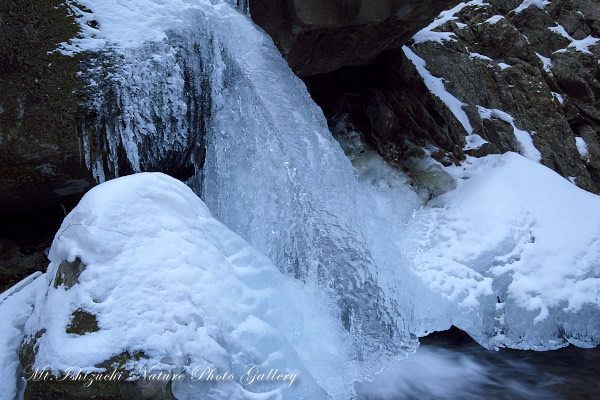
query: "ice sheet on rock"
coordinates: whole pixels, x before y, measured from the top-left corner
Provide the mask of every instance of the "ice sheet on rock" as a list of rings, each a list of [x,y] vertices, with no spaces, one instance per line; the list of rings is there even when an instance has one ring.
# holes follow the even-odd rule
[[[243,30],[237,16],[233,16],[214,27],[216,45],[213,59],[215,67],[211,80],[213,106],[210,127],[207,132],[207,153],[204,174],[203,196],[216,217],[267,255],[286,273],[307,282],[316,283],[336,299],[340,307],[340,317],[349,331],[353,333],[365,361],[374,361],[383,356],[397,356],[416,344],[409,330],[411,306],[386,297],[381,286],[381,270],[390,268],[396,261],[387,259],[385,267],[379,264],[364,232],[364,214],[358,200],[355,172],[339,145],[332,137],[320,108],[313,102],[304,85],[292,72],[271,41],[261,30],[251,26]]]
[[[600,198],[576,187],[549,169],[513,153],[489,156],[483,159],[470,158],[468,166],[448,168],[460,183],[456,191],[441,196],[434,205],[417,211],[411,236],[415,238],[408,254],[415,262],[418,274],[434,289],[459,302],[455,325],[470,332],[474,320],[469,310],[476,309],[483,323],[479,334],[492,335],[489,344],[527,349],[549,349],[564,346],[570,342],[582,346],[592,346],[600,343]],[[486,339],[475,332],[474,337],[485,344]]]
[[[406,242],[409,232],[407,228],[412,224],[414,212],[422,206],[422,201],[409,183],[409,179],[406,174],[390,165],[374,150],[369,150],[361,139],[360,134],[349,127],[345,119],[340,119],[334,129],[334,134],[355,168],[357,176],[357,201],[360,207],[362,225],[366,241],[377,265],[378,283],[390,307],[397,307],[408,315],[407,322],[409,331],[414,335],[423,336],[436,330],[447,330],[452,324],[452,306],[441,294],[431,290],[428,286],[415,272],[412,261],[406,252]]]
[[[0,400],[13,400],[17,398],[17,393],[24,388],[19,372],[21,368],[18,357],[19,347],[24,334],[24,326],[32,311],[35,298],[37,292],[45,289],[46,280],[40,278],[41,272],[36,272],[0,295],[0,338],[0,384],[3,389],[0,393]]]
[[[233,12],[227,1],[185,0],[164,1],[158,0],[141,0],[125,2],[114,0],[84,0],[71,4],[83,31],[83,36],[62,44],[61,48],[64,53],[86,52],[85,64],[80,77],[89,84],[83,90],[88,115],[79,128],[84,139],[85,162],[100,183],[108,177],[119,176],[131,169],[136,172],[158,169],[186,180],[194,176],[203,162],[203,139],[206,127],[204,121],[210,113],[208,72],[213,66],[201,53],[207,54],[212,45],[212,33],[205,28],[206,20],[213,18],[225,18]],[[248,12],[248,3],[235,2],[243,12]],[[123,166],[123,154],[129,163],[123,173],[118,169]],[[247,18],[240,15],[241,21],[251,24]],[[89,21],[95,21],[96,28],[90,26]]]
[[[187,380],[174,382],[173,390],[178,398],[188,398],[190,393],[218,398],[253,399],[260,393],[271,391],[272,398],[349,398],[349,383],[358,377],[353,374],[350,336],[344,329],[324,296],[281,274],[270,260],[253,249],[243,240],[213,218],[201,200],[183,183],[160,173],[142,173],[109,181],[89,191],[74,210],[66,217],[54,240],[49,256],[51,263],[44,279],[47,289],[38,291],[34,311],[25,326],[25,333],[30,337],[45,329],[37,343],[36,366],[53,366],[55,374],[71,368],[92,372],[100,370],[94,366],[124,352],[145,354],[140,360],[130,360],[127,365],[133,374],[143,375],[143,370],[183,371],[190,377],[199,375],[193,371],[210,366],[235,374],[235,381],[214,386],[207,382]],[[271,368],[298,374],[298,381],[291,385],[274,382],[259,385],[240,385],[240,378],[252,364],[267,371]],[[80,259],[86,267],[72,287],[56,286],[55,276],[60,263]],[[76,309],[95,315],[99,330],[81,335],[67,333],[66,329]]]

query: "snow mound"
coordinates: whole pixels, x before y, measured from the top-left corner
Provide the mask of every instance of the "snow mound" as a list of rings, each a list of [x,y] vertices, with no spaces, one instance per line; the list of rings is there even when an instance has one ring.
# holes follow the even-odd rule
[[[514,153],[499,156],[492,155],[482,159],[469,158],[469,166],[448,168],[459,183],[458,188],[434,200],[431,205],[418,211],[409,235],[415,238],[409,248],[409,257],[415,261],[416,272],[434,291],[443,293],[453,303],[458,305],[454,324],[466,330],[481,343],[496,346],[539,350],[564,346],[570,343],[585,347],[597,345],[600,341],[600,198],[574,186],[551,170]],[[478,318],[482,324],[475,327]]]
[[[343,362],[352,358],[349,336],[323,296],[282,275],[270,261],[213,218],[201,200],[184,184],[160,173],[142,173],[109,181],[89,191],[74,210],[66,217],[56,236],[49,255],[51,262],[45,277],[47,287],[38,291],[33,313],[25,325],[25,333],[31,340],[37,333],[35,366],[51,366],[54,375],[81,368],[83,372],[101,373],[100,363],[122,354],[144,354],[140,359],[131,357],[124,368],[132,375],[143,381],[147,372],[185,373],[186,379],[173,382],[173,391],[177,398],[204,395],[213,398],[251,398],[258,393],[269,393],[270,398],[347,398],[353,378],[350,364]],[[266,374],[272,370],[297,376],[296,381],[251,383],[243,378],[253,365]],[[235,375],[234,381],[216,384],[202,380],[195,380],[206,367]],[[74,323],[77,312],[95,316],[97,327],[83,332],[67,332]],[[75,279],[66,277],[64,263],[79,260],[85,267]]]

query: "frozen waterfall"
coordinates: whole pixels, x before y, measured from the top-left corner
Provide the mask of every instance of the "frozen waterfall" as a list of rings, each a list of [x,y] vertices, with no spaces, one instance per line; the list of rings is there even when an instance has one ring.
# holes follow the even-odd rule
[[[378,363],[415,349],[418,336],[457,325],[484,346],[545,349],[561,347],[570,342],[585,346],[598,344],[600,291],[598,198],[568,187],[560,198],[538,211],[539,193],[550,191],[562,178],[547,169],[527,163],[515,155],[493,156],[483,160],[471,160],[462,167],[447,168],[458,188],[425,205],[404,176],[371,152],[351,154],[352,162],[332,136],[322,112],[311,99],[303,83],[293,74],[269,37],[246,16],[225,2],[139,0],[137,6],[109,1],[80,1],[92,11],[80,11],[85,37],[63,46],[63,51],[85,51],[90,55],[83,77],[87,82],[88,115],[81,123],[88,165],[100,181],[121,174],[158,169],[187,182],[204,199],[214,216],[272,260],[281,271],[325,292],[338,304],[339,317],[355,341],[354,360],[375,371]],[[555,259],[540,256],[568,236],[570,251]],[[585,213],[576,215],[563,212],[569,203],[580,204]],[[565,215],[560,224],[548,222],[557,213]],[[525,332],[528,326],[536,326],[529,337]],[[582,288],[581,296],[568,288]],[[532,277],[548,276],[537,283]],[[510,177],[517,170],[520,180]],[[361,140],[352,139],[355,148]]]
[[[306,282],[320,286],[337,301],[341,320],[356,340],[356,359],[396,356],[416,347],[415,337],[410,333],[407,307],[381,288],[377,263],[365,237],[355,169],[329,131],[324,116],[311,99],[304,85],[291,71],[269,38],[245,16],[226,4],[198,2],[186,12],[185,23],[166,30],[163,40],[139,43],[119,42],[117,38],[90,38],[76,44],[81,48],[97,51],[112,42],[107,55],[95,57],[87,78],[93,84],[88,87],[93,119],[82,124],[88,143],[87,161],[100,180],[121,173],[124,153],[132,171],[152,170],[158,165],[168,165],[167,172],[190,180],[190,184],[200,193],[215,216],[273,260],[282,271]]]

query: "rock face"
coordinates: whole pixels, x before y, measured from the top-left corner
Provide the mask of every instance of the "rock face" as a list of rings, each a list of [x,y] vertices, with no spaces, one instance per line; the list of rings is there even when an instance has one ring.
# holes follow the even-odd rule
[[[404,160],[415,155],[413,147],[431,147],[433,157],[444,163],[460,161],[465,153],[477,156],[512,151],[525,153],[517,137],[518,130],[531,137],[534,146],[541,154],[541,162],[587,190],[598,193],[600,189],[600,109],[598,99],[600,92],[598,60],[600,56],[600,14],[592,1],[553,1],[543,9],[526,2],[497,0],[484,4],[479,1],[470,1],[463,7],[458,6],[430,29],[416,35],[407,51],[395,50],[384,54],[368,67],[342,69],[333,73],[306,78],[309,89],[326,113],[332,128],[339,127],[340,121],[361,132],[374,147],[391,160]],[[425,83],[441,77],[444,88],[462,104],[472,132],[460,120],[438,96],[430,91]],[[410,52],[423,63],[429,77],[423,75],[406,56]],[[467,146],[470,133],[479,134],[488,143]]]
[[[78,100],[76,93],[78,86],[76,76],[79,67],[77,57],[67,57],[53,52],[61,42],[67,41],[76,34],[79,29],[61,1],[56,0],[43,2],[18,0],[2,2],[0,6],[0,116],[0,202],[0,215],[19,211],[44,208],[80,197],[94,182],[82,159],[81,144],[76,127]]]
[[[287,0],[275,2],[264,0],[250,0],[250,10],[253,20],[271,36],[296,74],[300,76],[306,76],[334,71],[344,66],[371,63],[382,51],[400,47],[421,28],[425,26],[444,9],[459,2],[457,0],[429,1],[407,0]]]
[[[365,142],[380,153],[388,162],[397,167],[402,167],[406,159],[425,156],[424,148],[433,145],[439,150],[433,152],[432,156],[447,165],[459,162],[465,158],[461,143],[465,135],[464,129],[451,112],[440,99],[431,93],[413,65],[400,50],[383,54],[372,66],[343,68],[333,73],[309,77],[304,79],[313,97],[322,108],[329,122],[333,135],[353,130],[362,133]]]

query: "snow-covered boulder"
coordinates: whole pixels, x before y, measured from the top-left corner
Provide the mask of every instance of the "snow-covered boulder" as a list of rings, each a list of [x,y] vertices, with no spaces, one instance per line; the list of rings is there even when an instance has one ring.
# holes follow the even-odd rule
[[[458,182],[457,189],[438,197],[416,212],[408,231],[407,254],[414,264],[413,271],[435,293],[441,294],[449,301],[452,324],[466,331],[483,346],[541,350],[555,349],[572,344],[582,347],[594,347],[600,343],[600,197],[580,189],[548,168],[514,153],[492,155],[479,159],[470,157],[464,166],[445,168]]]
[[[69,393],[83,398],[92,393],[112,396],[172,398],[256,398],[254,393],[269,393],[264,398],[311,398],[346,397],[352,380],[343,360],[351,359],[351,342],[339,319],[321,295],[282,275],[270,261],[212,217],[204,203],[183,183],[160,173],[143,173],[112,180],[89,191],[64,221],[54,240],[49,256],[51,263],[45,276],[46,284],[37,291],[33,311],[25,325],[25,338],[19,352],[28,383],[26,398],[34,398],[37,393]]]

